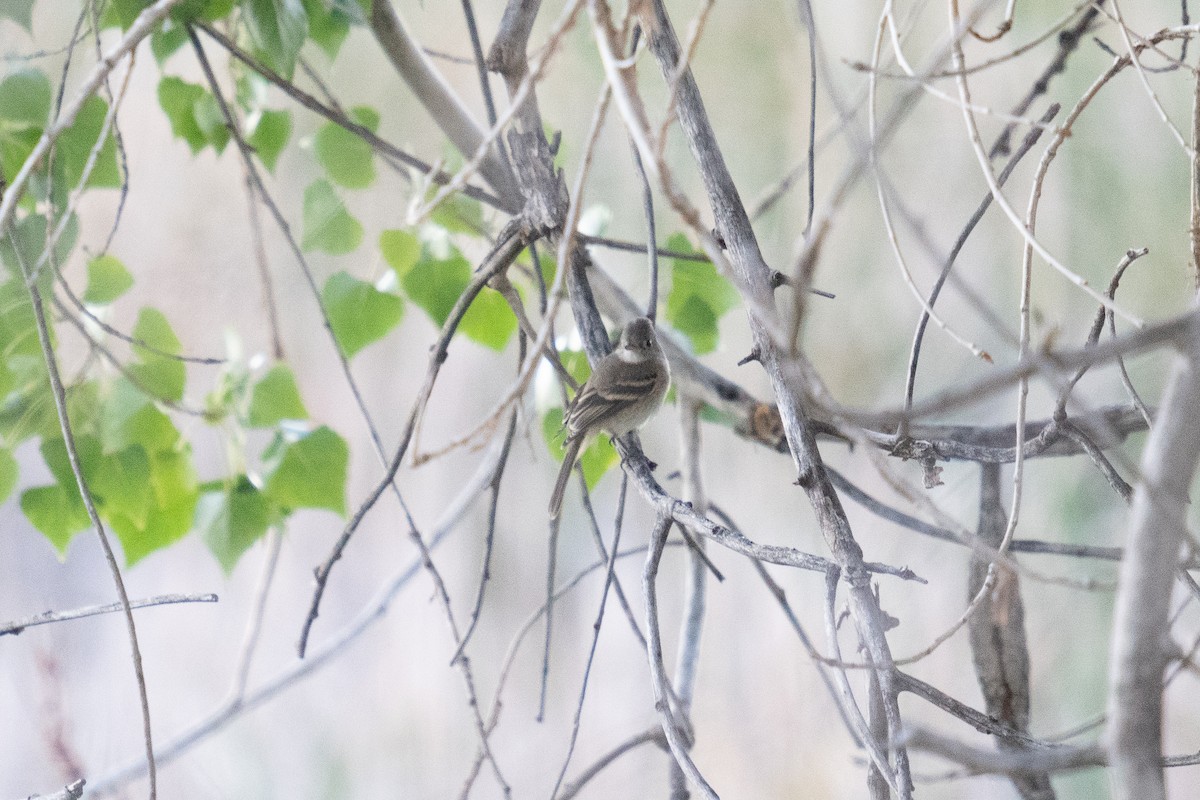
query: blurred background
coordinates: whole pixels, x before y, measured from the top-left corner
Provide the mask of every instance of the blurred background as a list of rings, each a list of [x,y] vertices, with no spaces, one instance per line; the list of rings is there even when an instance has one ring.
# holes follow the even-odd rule
[[[325,664],[160,768],[163,798],[458,797],[479,744],[461,673],[448,665],[456,647],[428,575],[418,571],[379,620]],[[143,304],[163,310],[189,354],[222,355],[234,339],[246,355],[269,354],[270,340],[255,264],[242,166],[234,147],[194,155],[173,134],[155,96],[162,73],[202,81],[194,55],[185,47],[159,67],[142,51],[119,119],[129,160],[129,193],[111,249],[137,278],[108,321],[128,331]],[[863,761],[785,616],[744,558],[710,546],[724,583],[710,582],[695,705],[695,761],[723,798],[863,797]],[[1080,117],[1045,183],[1037,236],[1065,264],[1102,288],[1128,248],[1150,248],[1122,283],[1118,303],[1143,319],[1162,319],[1186,309],[1195,288],[1188,253],[1188,160],[1132,70],[1124,70]],[[141,726],[123,619],[111,615],[39,627],[0,641],[0,798],[55,790],[78,764],[90,782],[140,760]],[[741,197],[751,209],[806,158],[810,47],[795,2],[766,0],[713,6],[692,65]],[[905,286],[883,227],[873,179],[858,181],[836,212],[813,281],[837,299],[810,302],[803,349],[837,401],[863,410],[894,409],[902,403],[908,350],[921,307]],[[217,592],[220,603],[151,608],[136,615],[157,743],[163,748],[227,698],[269,554],[260,541],[227,577],[199,538],[191,535],[125,572],[131,598],[171,592]],[[1096,581],[1094,590],[1023,579],[1032,667],[1032,733],[1049,738],[1103,713],[1115,564],[1025,555],[1018,560],[1042,575]],[[491,746],[515,797],[548,797],[565,755],[604,579],[595,571],[555,606],[545,719],[538,718],[543,628],[535,624],[514,660]],[[557,466],[542,438],[537,397],[528,397],[503,481],[488,595],[468,652],[481,702],[488,708],[513,637],[544,600],[549,544],[544,508]],[[878,162],[913,225],[897,225],[917,285],[927,292],[948,249],[987,190],[956,104],[921,92]],[[313,299],[277,229],[263,225],[285,352],[311,416],[350,442],[348,505],[355,509],[382,473]],[[0,621],[113,600],[113,586],[94,534],[79,534],[63,560],[23,516],[16,497],[51,478],[33,441],[19,448],[20,485],[0,511]],[[755,541],[828,554],[789,459],[705,423],[701,464],[709,496]],[[921,651],[964,611],[967,551],[903,530],[846,503],[867,559],[913,568],[929,585],[878,579],[883,607],[901,622],[889,639],[897,657]],[[881,3],[815,4],[825,74],[818,84],[816,190],[819,214],[857,151],[841,134],[832,91],[865,137],[867,73],[853,65],[870,61]],[[1127,510],[1086,457],[1029,462],[1017,536],[1061,542],[1121,545]],[[618,743],[656,723],[644,654],[610,597],[568,779]],[[354,27],[335,62],[310,45],[304,52],[343,107],[370,105],[381,113],[380,136],[429,161],[455,156],[365,29]],[[958,272],[1007,325],[998,331],[952,286],[937,306],[949,324],[1005,366],[1015,361],[1022,239],[994,207],[958,258]],[[328,511],[297,513],[284,532],[249,681],[252,689],[292,666],[314,579],[344,521]],[[312,646],[338,635],[416,555],[395,498],[384,494],[333,573]],[[398,329],[354,358],[353,371],[389,448],[414,402],[438,328],[411,303]],[[499,354],[458,336],[452,345],[419,436],[430,451],[471,429],[512,381],[516,344]],[[603,77],[586,14],[570,32],[538,92],[545,122],[563,134],[559,160],[572,183]],[[613,238],[645,241],[640,191],[619,117],[609,112],[584,202]],[[381,230],[403,226],[412,183],[382,168],[375,187],[343,196],[366,230],[364,244],[348,256],[309,255],[320,280],[340,269],[372,282],[388,270],[374,245]],[[1096,303],[1036,258],[1032,277],[1033,345],[1082,345]],[[485,454],[460,448],[421,467],[404,466],[399,483],[419,529],[428,533]],[[479,499],[435,554],[460,626],[469,618],[483,560],[487,502]],[[271,89],[276,106],[293,108],[293,138],[268,182],[281,209],[298,227],[305,186],[322,173],[310,146],[321,121]],[[32,32],[0,18],[0,53],[6,75],[70,40],[79,3],[40,1],[33,6]],[[1008,112],[1057,53],[1055,36],[971,80],[976,105]],[[664,796],[669,758],[651,745],[620,758],[585,789],[584,797]],[[754,223],[768,263],[789,272],[804,237],[804,178]],[[920,365],[918,399],[994,371],[931,326]],[[460,4],[395,0],[415,36],[432,50],[470,57]],[[964,630],[909,670],[967,704],[982,707]],[[1070,109],[1114,59],[1089,35],[1027,114],[1036,119],[1052,100]],[[770,385],[757,365],[735,366],[751,346],[741,307],[721,319],[719,347],[702,361],[769,402]],[[918,794],[931,799],[1017,797],[1005,779],[953,777],[946,761],[917,756]],[[1018,4],[1012,31],[994,44],[967,40],[969,64],[1012,52],[1067,17],[1073,3]],[[1166,751],[1195,752],[1200,721],[1196,669],[1184,670],[1167,691]],[[899,4],[906,55],[918,71],[943,49],[947,24],[942,4]],[[568,492],[557,553],[560,582],[593,563],[597,556],[575,485]],[[969,529],[977,518],[978,467],[953,461],[926,498]],[[643,443],[668,491],[679,492],[679,409],[668,404],[643,430]],[[824,652],[821,575],[771,569],[818,648]],[[669,671],[674,661],[687,558],[669,549],[658,581]],[[174,421],[191,440],[201,481],[225,475],[229,432],[185,416]],[[913,511],[859,451],[827,441],[825,458],[877,497]],[[1147,75],[1168,117],[1188,137],[1193,87],[1187,70]],[[117,213],[117,192],[90,191],[80,203],[81,244],[99,249]],[[594,248],[593,257],[643,303],[648,290],[643,257]],[[1178,5],[1141,0],[1120,5],[1128,26],[1145,35],[1180,23]],[[910,695],[902,698],[906,718],[987,747],[992,742]],[[1012,391],[935,420],[999,425],[1015,419]],[[1130,361],[1132,380],[1150,403],[1158,401],[1169,358],[1154,353]],[[685,141],[673,129],[666,156],[695,204],[708,207]],[[1088,375],[1077,394],[1092,407],[1127,401],[1113,369]],[[1100,769],[1055,777],[1059,798],[1103,798],[1108,786]],[[480,120],[483,107],[473,64],[434,62]],[[641,497],[630,491],[622,545],[644,545],[653,518]],[[620,477],[614,469],[591,496],[606,538],[610,540]],[[667,95],[657,66],[643,53],[637,75],[657,122]],[[1044,140],[1015,173],[1006,195],[1021,213]],[[1167,772],[1172,797],[1199,797],[1196,766]],[[485,50],[496,30],[504,3],[474,3]],[[216,368],[188,366],[189,398],[199,404],[216,379]],[[617,568],[640,619],[640,556]],[[880,116],[910,89],[910,80],[880,78]],[[1044,419],[1053,407],[1053,390],[1032,385],[1029,418]],[[1136,434],[1114,456],[1129,480],[1145,437]],[[1200,629],[1194,607],[1184,612],[1171,635],[1188,647]],[[684,227],[658,197],[659,241]],[[681,36],[701,3],[668,2]],[[561,9],[546,3],[531,41],[539,47]],[[1118,29],[1102,14],[1094,36],[1124,53]],[[89,46],[69,69],[67,96],[92,64]],[[980,113],[981,138],[990,144],[1006,121]],[[471,796],[503,796],[486,768]],[[64,275],[82,285],[85,256],[77,250]],[[60,52],[34,62],[55,79],[65,60]],[[476,265],[487,243],[467,238],[457,243]],[[897,462],[893,467],[919,485],[920,466]],[[982,30],[999,24],[1001,7],[985,13]],[[63,334],[66,362],[80,343]],[[952,79],[932,84],[956,97]],[[899,74],[888,47],[884,71]]]

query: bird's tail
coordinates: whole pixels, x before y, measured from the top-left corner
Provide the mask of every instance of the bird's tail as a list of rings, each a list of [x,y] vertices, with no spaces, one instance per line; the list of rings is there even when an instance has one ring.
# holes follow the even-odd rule
[[[557,518],[559,514],[566,485],[575,465],[584,437],[580,436],[568,439],[563,460],[549,504],[549,514],[552,519]]]

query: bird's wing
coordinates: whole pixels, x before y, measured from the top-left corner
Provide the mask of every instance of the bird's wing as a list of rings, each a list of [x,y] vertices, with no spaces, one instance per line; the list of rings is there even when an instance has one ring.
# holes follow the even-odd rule
[[[643,399],[654,390],[660,375],[653,364],[641,365],[631,365],[604,359],[597,366],[595,371],[576,396],[567,412],[564,422],[571,435],[594,430],[599,427],[598,422],[619,412]],[[604,387],[598,391],[597,384]]]

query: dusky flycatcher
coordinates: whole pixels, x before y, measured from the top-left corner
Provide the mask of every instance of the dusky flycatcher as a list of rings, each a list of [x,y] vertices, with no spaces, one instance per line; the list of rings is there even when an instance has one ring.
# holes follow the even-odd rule
[[[572,400],[564,415],[564,426],[566,430],[565,454],[549,505],[549,515],[555,519],[560,511],[565,487],[582,447],[590,437],[605,430],[615,439],[641,426],[657,409],[665,396],[670,380],[668,363],[657,339],[653,323],[647,317],[638,317],[625,326],[615,350],[596,363],[591,375]]]

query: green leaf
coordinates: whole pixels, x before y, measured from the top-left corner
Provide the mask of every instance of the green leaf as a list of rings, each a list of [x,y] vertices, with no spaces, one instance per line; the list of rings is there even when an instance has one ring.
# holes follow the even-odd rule
[[[349,30],[350,19],[338,5],[336,1],[327,8],[328,3],[323,0],[304,0],[304,5],[309,21],[309,37],[323,50],[331,60],[335,59]]]
[[[261,109],[250,117],[246,142],[253,148],[268,171],[273,172],[278,158],[291,136],[292,124],[290,111]]]
[[[64,554],[73,535],[88,527],[90,523],[66,449],[64,440],[60,437],[44,439],[40,447],[41,454],[56,482],[54,486],[40,487],[28,490],[22,494],[21,503],[22,510],[33,525],[48,538],[60,553]],[[74,440],[81,471],[90,485],[102,461],[99,443],[94,437],[80,436]]]
[[[585,447],[580,457],[580,461],[589,491],[593,489],[606,472],[619,462],[619,454],[606,435],[597,437]],[[543,418],[542,429],[548,448],[557,460],[561,461],[564,457],[563,412],[561,408],[556,407],[549,409]]]
[[[132,335],[139,342],[154,349],[150,350],[140,344],[134,344],[134,350],[144,358],[156,356],[156,351],[177,355],[181,349],[181,344],[164,315],[158,310],[151,307],[146,307],[141,310]]]
[[[0,503],[4,503],[12,493],[19,475],[19,466],[15,459],[7,448],[0,447]]]
[[[191,529],[198,497],[198,490],[189,449],[164,451],[150,456],[150,486],[152,491],[144,525],[140,525],[136,520],[115,512],[109,515],[109,521],[122,545],[128,565],[132,565],[154,551],[164,548],[181,538]]]
[[[39,356],[15,355],[5,364],[7,376],[4,380],[12,386],[0,409],[0,433],[9,444],[13,445],[40,434],[52,434],[57,430],[58,422],[44,362]]]
[[[6,361],[0,359],[0,398],[5,398],[13,391],[16,386],[16,377]]]
[[[176,137],[185,140],[194,154],[202,150],[207,143],[207,138],[197,121],[194,112],[196,102],[207,93],[202,86],[189,83],[173,76],[166,76],[160,82],[158,88],[158,97],[160,105],[166,114]]]
[[[7,124],[0,128],[9,126],[35,128],[40,131],[48,120],[52,95],[52,89],[48,78],[42,72],[35,70],[26,70],[12,73],[0,83],[0,120]]]
[[[463,290],[470,281],[471,265],[457,250],[452,250],[448,257],[439,259],[426,252],[418,262],[401,277],[401,282],[406,294],[433,319],[436,325],[443,326]]]
[[[308,29],[308,20],[301,0],[245,0],[242,5],[243,11],[251,36],[265,63],[286,77],[291,77],[297,55],[306,37]]]
[[[620,455],[607,436],[602,435],[598,437],[582,451],[580,459],[589,490],[593,489],[604,475],[620,462]]]
[[[359,136],[329,121],[315,135],[314,148],[315,156],[332,181],[346,188],[357,189],[366,188],[374,182],[376,176],[373,161],[373,148]],[[374,132],[379,125],[379,114],[373,109],[365,105],[351,109],[350,115],[355,121]]]
[[[502,351],[518,327],[516,317],[502,294],[486,286],[476,297],[462,319],[459,329],[469,338],[494,350]]]
[[[230,14],[235,4],[235,0],[184,0],[171,11],[171,20],[181,25],[194,20],[198,18],[208,22],[212,22],[222,19]]]
[[[186,368],[182,361],[159,353],[177,355],[182,347],[165,317],[158,309],[147,307],[142,309],[132,333],[133,338],[156,349],[150,350],[135,343],[133,350],[140,358],[140,363],[129,366],[128,370],[142,389],[156,397],[175,402],[182,400],[186,379]]]
[[[235,71],[234,80],[235,87],[234,102],[246,111],[248,115],[257,110],[263,108],[266,101],[270,85],[267,80],[253,71]]]
[[[398,277],[406,294],[440,326],[444,324],[459,297],[470,282],[471,266],[456,248],[451,247],[447,258],[435,258],[428,247],[423,251],[414,235],[398,230],[389,230],[380,235],[380,250]],[[475,298],[462,319],[459,329],[472,340],[498,351],[504,348],[517,328],[516,317],[501,294],[486,287]]]
[[[3,360],[11,360],[13,356],[25,355],[41,359],[41,351],[32,302],[28,291],[18,277],[0,285],[0,342],[3,348]]]
[[[100,97],[92,96],[84,103],[71,127],[64,131],[56,145],[59,161],[65,168],[67,185],[73,187],[78,184],[86,164],[97,144],[109,111],[108,103]],[[110,188],[119,188],[123,182],[118,165],[115,139],[110,127],[101,144],[87,182],[87,187]]]
[[[68,417],[72,423],[73,432],[78,436],[99,437],[99,427],[101,406],[100,401],[101,384],[99,380],[94,378],[80,381],[66,388],[66,401]],[[56,436],[61,430],[56,422],[53,432]]]
[[[170,10],[170,21],[180,25],[198,19],[211,23],[229,16],[229,12],[233,10],[234,0],[185,0]],[[119,27],[126,30],[150,4],[152,0],[109,0],[100,18],[101,29]]]
[[[222,152],[230,137],[228,129],[216,98],[202,86],[189,83],[173,76],[166,76],[159,82],[158,93],[159,101],[170,122],[175,136],[186,141],[194,155],[210,143],[216,152]]]
[[[63,169],[63,178],[66,187],[73,188],[79,183],[85,166],[99,138],[108,110],[108,105],[101,97],[91,96],[83,105],[73,125],[63,132],[56,145],[56,164]],[[121,186],[121,175],[117,164],[115,140],[110,129],[102,145],[86,185],[92,187],[113,188]]]
[[[360,223],[351,216],[329,182],[324,180],[316,180],[306,189],[304,200],[304,234],[301,247],[306,250],[320,250],[333,255],[347,254],[357,248],[362,239],[363,229]]]
[[[380,291],[370,284],[356,279],[344,272],[339,272],[329,278],[322,292],[322,302],[339,345],[347,357],[351,357],[367,345],[383,337],[399,323],[403,313],[403,300],[397,295]]]
[[[591,374],[591,367],[584,350],[559,349],[559,355],[560,359],[567,371],[575,380],[580,385],[584,384]]]
[[[71,497],[59,484],[29,489],[22,493],[20,503],[22,511],[33,526],[48,539],[61,556],[65,556],[68,545],[75,534],[89,527],[90,522],[85,509],[77,496]]]
[[[23,265],[26,270],[34,270],[41,260],[47,240],[47,218],[40,214],[30,214],[10,228],[10,235],[0,239],[0,258],[16,278],[21,279]],[[53,249],[54,264],[62,265],[72,252],[78,234],[78,221],[73,213]],[[55,274],[52,269],[44,268],[39,273],[38,282],[43,291],[48,290]],[[59,219],[54,219],[52,230],[59,225]]]
[[[410,269],[417,263],[421,256],[421,245],[416,236],[406,231],[393,229],[384,231],[380,234],[379,245],[381,253],[386,261],[396,274],[397,279],[402,281]]]
[[[89,487],[105,516],[121,515],[130,519],[140,526],[145,526],[151,503],[150,462],[145,450],[136,445],[105,457],[89,481]]]
[[[542,422],[542,432],[548,448],[556,460],[561,462],[565,455],[565,439],[564,410],[560,407],[552,407],[544,414]]]
[[[186,379],[186,372],[184,364],[177,360],[157,356],[145,360],[139,364],[130,365],[127,369],[142,391],[157,399],[173,402],[182,401]]]
[[[731,284],[718,273],[713,263],[673,259],[671,268],[672,284],[667,300],[666,316],[671,325],[690,339],[694,350],[698,354],[710,352],[716,348],[719,334],[718,327],[719,318],[738,304],[738,294]],[[669,237],[667,247],[674,250],[694,251],[689,242],[681,233]]]
[[[193,113],[197,125],[216,152],[220,154],[228,142],[230,137],[229,131],[224,116],[216,99],[211,93],[204,91],[194,104]]]
[[[69,458],[64,439],[59,437],[43,439],[39,449],[47,466],[57,483],[76,498],[80,498],[77,480]],[[85,480],[90,483],[103,459],[100,441],[96,437],[86,436],[75,436],[74,442],[80,468]]]
[[[194,468],[192,463],[190,446],[153,453],[151,459],[151,478],[150,483],[153,490],[154,507],[161,511],[168,511],[186,506],[188,519],[179,536],[190,528],[192,510],[198,497],[198,486]]]
[[[10,179],[18,173],[31,154],[41,135],[41,128],[31,127],[22,128],[4,123],[0,120],[0,176],[6,176]]]
[[[105,453],[117,452],[133,445],[140,446],[149,454],[176,449],[181,436],[168,416],[158,410],[143,392],[125,378],[116,381],[110,393],[102,402],[102,412],[99,418],[99,433]]]
[[[31,33],[33,0],[0,0],[0,18],[10,18]]]
[[[88,264],[88,283],[83,298],[84,302],[93,305],[106,305],[111,303],[127,291],[134,283],[133,278],[123,264],[112,255],[106,254],[91,259]]]
[[[668,319],[675,328],[688,336],[695,353],[702,354],[714,351],[718,340],[718,319],[711,306],[695,295],[685,295],[682,300],[671,302],[676,299],[673,295],[668,302]]]
[[[267,532],[272,520],[272,509],[266,497],[243,475],[237,477],[235,485],[223,491],[206,493],[201,496],[195,512],[195,527],[226,573],[231,573],[241,556]]]
[[[186,28],[182,25],[168,19],[151,36],[151,50],[160,68],[167,59],[181,48],[188,40]]]
[[[111,0],[105,8],[100,20],[101,28],[116,27],[127,29],[131,26],[141,12],[150,4],[151,0]]]
[[[434,211],[429,219],[452,233],[466,233],[478,238],[484,235],[487,229],[483,219],[482,205],[479,201],[461,194],[454,194],[442,201]]]
[[[249,427],[272,427],[284,420],[298,420],[307,419],[308,414],[299,392],[292,372],[286,365],[278,364],[253,386],[248,416]]]
[[[276,455],[276,462],[266,478],[266,495],[275,503],[285,509],[306,508],[321,508],[345,514],[345,487],[349,452],[345,441],[328,427],[323,426],[297,440],[285,443]]]

